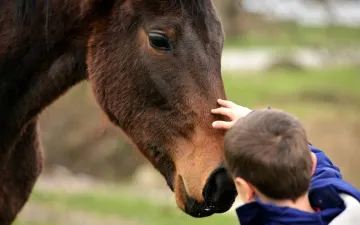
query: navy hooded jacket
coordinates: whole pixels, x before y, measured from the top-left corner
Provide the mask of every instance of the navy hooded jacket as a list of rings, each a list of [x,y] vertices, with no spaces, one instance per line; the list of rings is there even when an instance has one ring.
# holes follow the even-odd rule
[[[288,207],[279,207],[272,204],[265,204],[259,201],[252,202],[235,209],[241,225],[329,225],[345,225],[360,224],[360,191],[342,179],[340,171],[322,151],[310,145],[310,150],[317,156],[317,165],[311,183],[309,194],[310,203],[314,209],[319,207],[320,211],[312,213],[302,211]],[[344,201],[344,197],[350,197],[355,206],[350,209],[350,204]]]

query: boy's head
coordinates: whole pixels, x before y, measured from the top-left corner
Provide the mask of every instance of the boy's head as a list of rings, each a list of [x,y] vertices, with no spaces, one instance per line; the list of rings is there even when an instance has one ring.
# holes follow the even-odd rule
[[[295,201],[306,194],[309,188],[312,176],[316,163],[316,157],[310,153],[305,130],[299,121],[293,116],[285,112],[272,109],[273,110],[257,110],[238,120],[232,128],[227,133],[225,137],[225,156],[228,168],[234,178],[240,196],[245,203],[253,200],[254,195],[276,201],[287,200]]]

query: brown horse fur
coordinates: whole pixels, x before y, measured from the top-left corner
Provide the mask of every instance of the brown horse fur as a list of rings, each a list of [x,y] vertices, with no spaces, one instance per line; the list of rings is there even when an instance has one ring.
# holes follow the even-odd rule
[[[41,111],[73,86],[86,79],[91,83],[96,100],[112,122],[124,130],[148,159],[164,176],[170,188],[174,191],[178,206],[187,213],[198,218],[225,211],[229,209],[235,197],[234,187],[228,176],[221,176],[224,186],[215,191],[209,180],[222,163],[223,157],[222,147],[223,133],[212,129],[211,122],[216,118],[210,114],[210,109],[216,106],[216,98],[225,98],[220,65],[223,40],[222,28],[212,4],[209,0],[17,0],[0,0],[0,187],[0,225],[10,225],[27,200],[41,171],[43,162],[40,145],[38,139],[37,118]],[[149,41],[149,32],[160,30],[167,37],[172,48],[165,51],[154,48]],[[229,191],[215,202],[204,197],[209,194],[211,190],[217,194],[225,190]]]

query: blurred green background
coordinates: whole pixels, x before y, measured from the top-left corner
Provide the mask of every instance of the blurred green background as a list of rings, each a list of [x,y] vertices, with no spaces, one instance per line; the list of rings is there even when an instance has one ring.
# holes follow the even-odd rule
[[[324,150],[342,171],[345,179],[360,189],[359,166],[360,128],[360,57],[356,53],[360,45],[360,26],[349,26],[333,23],[319,26],[302,25],[295,21],[286,21],[266,20],[262,14],[247,12],[238,1],[226,0],[214,0],[225,29],[226,37],[223,62],[223,77],[228,99],[251,108],[258,108],[270,106],[283,109],[296,115],[303,121],[312,144]],[[15,224],[20,225],[64,225],[77,224],[98,225],[103,224],[140,225],[200,225],[237,224],[233,209],[225,214],[203,219],[194,219],[177,210],[173,197],[162,178],[136,150],[122,132],[109,123],[94,101],[90,87],[84,82],[75,87],[44,112],[41,116],[42,139],[44,144],[46,161],[45,170],[38,182],[30,201],[24,209]],[[321,4],[330,11],[326,1],[313,1]]]

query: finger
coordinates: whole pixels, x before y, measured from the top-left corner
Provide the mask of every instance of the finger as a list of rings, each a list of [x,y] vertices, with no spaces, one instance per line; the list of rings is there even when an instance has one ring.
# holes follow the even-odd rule
[[[219,100],[217,101],[219,105],[229,108],[232,108],[236,106],[236,104],[231,101],[221,99],[217,99]]]
[[[223,115],[229,117],[231,120],[234,115],[233,110],[228,108],[222,107],[214,109],[213,109],[210,111],[214,114]]]
[[[230,129],[232,127],[233,123],[233,122],[217,121],[216,121],[212,123],[212,127],[218,129]]]

